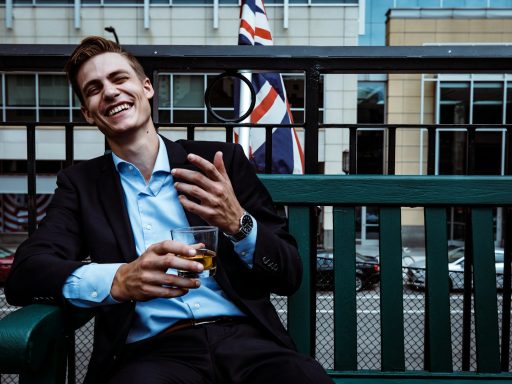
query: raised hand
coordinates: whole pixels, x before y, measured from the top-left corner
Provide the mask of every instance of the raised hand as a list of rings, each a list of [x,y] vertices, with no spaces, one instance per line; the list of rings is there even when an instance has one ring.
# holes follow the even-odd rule
[[[224,233],[233,234],[238,232],[240,227],[239,220],[244,211],[237,199],[234,192],[223,162],[222,152],[217,152],[212,163],[199,156],[192,154],[188,154],[188,160],[204,173],[196,171],[178,168],[172,170],[173,176],[182,180],[175,183],[175,187],[180,194],[179,199],[183,206],[186,210],[199,216],[211,225],[218,226]],[[184,194],[197,199],[199,203],[189,200]]]

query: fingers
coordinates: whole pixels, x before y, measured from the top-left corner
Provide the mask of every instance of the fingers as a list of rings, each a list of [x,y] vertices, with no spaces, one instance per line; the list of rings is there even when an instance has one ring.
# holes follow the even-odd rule
[[[193,154],[190,154],[186,157],[189,161],[203,171],[206,176],[212,180],[217,181],[222,180],[222,176],[215,164],[215,160],[220,154],[220,158],[223,166],[222,156],[222,152],[218,151],[214,157],[214,162],[213,164],[207,160],[197,155]]]
[[[130,263],[122,265],[116,272],[111,288],[111,296],[119,301],[126,301],[130,300],[143,301],[158,297],[168,298],[181,296],[187,293],[189,289],[199,288],[200,284],[199,279],[192,279],[166,273],[169,268],[201,273],[204,269],[203,264],[176,256],[180,254],[185,255],[196,255],[195,245],[190,246],[174,241],[165,241],[151,246],[136,260]]]
[[[195,255],[195,250],[192,246],[179,242],[171,240],[166,240],[161,242],[154,244],[147,248],[147,252],[152,252],[158,255],[175,254],[192,256]]]
[[[157,297],[164,298],[172,298],[182,296],[188,293],[190,289],[194,289],[200,287],[200,281],[197,279],[183,278],[176,275],[164,274],[162,276],[157,278],[153,276],[148,278],[147,280],[142,279],[135,284],[130,285],[127,291],[130,299],[138,301],[146,301]]]
[[[201,206],[209,207],[214,210],[218,210],[224,207],[226,201],[231,201],[234,197],[234,193],[224,165],[222,152],[219,151],[215,154],[213,164],[197,155],[189,154],[188,159],[205,173],[177,168],[172,170],[172,175],[183,180],[186,182],[176,182],[175,187],[179,193],[195,198],[201,203]],[[192,213],[197,213],[198,207],[184,197],[180,196],[180,199],[185,208],[190,208]],[[201,212],[206,215],[213,215],[217,212]]]
[[[168,268],[192,271],[193,272],[202,272],[204,268],[202,264],[200,263],[189,260],[183,257],[177,257],[177,255],[190,256],[195,256],[197,247],[194,245],[188,245],[175,241],[167,240],[162,242],[154,244],[148,248],[144,255],[142,255],[140,259],[141,267],[148,270],[157,269],[165,272]],[[156,257],[150,255],[155,253]]]
[[[228,179],[227,170],[226,172],[225,165],[223,159],[223,153],[219,151],[215,154],[213,163],[215,167],[222,176],[226,179]]]
[[[181,168],[176,168],[171,171],[172,175],[194,185],[196,185],[206,190],[210,190],[215,186],[215,182],[224,182],[229,181],[222,158],[222,152],[219,151],[215,154],[213,163],[195,154],[190,154],[186,157],[190,162],[202,171],[203,173],[195,171]]]
[[[224,215],[221,208],[217,209],[212,207],[211,202],[206,202],[206,200],[201,201],[201,205],[190,200],[184,195],[180,195],[179,198],[180,202],[185,210],[189,212],[197,215],[203,218],[204,220],[212,225],[219,225],[213,220],[220,215]],[[217,204],[214,205],[217,206]]]
[[[179,199],[185,210],[199,216],[211,225],[217,226],[225,232],[233,233],[237,231],[239,227],[239,219],[243,211],[243,209],[238,201],[224,164],[222,152],[218,151],[214,156],[213,163],[193,154],[188,154],[189,161],[199,168],[202,172],[188,170],[180,168],[173,169],[172,173],[175,177],[183,180],[183,182],[176,182],[175,187],[180,195]]]

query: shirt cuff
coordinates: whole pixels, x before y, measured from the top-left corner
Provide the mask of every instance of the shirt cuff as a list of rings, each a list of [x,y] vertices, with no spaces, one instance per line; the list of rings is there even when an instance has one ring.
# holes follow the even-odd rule
[[[237,242],[233,242],[235,251],[240,257],[248,266],[251,270],[253,266],[253,257],[256,244],[257,232],[257,221],[253,218],[253,227],[251,231],[248,236],[241,240]]]
[[[92,263],[83,266],[74,271],[67,279],[63,287],[63,296],[72,304],[79,307],[93,307],[101,305],[106,305],[119,303],[110,294],[112,283],[115,275],[118,269],[122,264],[121,263],[103,264]]]

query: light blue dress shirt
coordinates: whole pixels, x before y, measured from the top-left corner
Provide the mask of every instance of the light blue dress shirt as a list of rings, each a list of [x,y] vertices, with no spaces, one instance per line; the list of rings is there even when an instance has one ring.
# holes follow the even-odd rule
[[[135,242],[137,254],[140,256],[150,245],[170,238],[171,228],[185,227],[189,225],[183,208],[179,201],[172,177],[166,147],[159,136],[159,150],[151,178],[147,184],[137,167],[112,153],[114,163],[120,176]],[[201,286],[197,289],[192,289],[184,296],[172,299],[159,298],[143,302],[137,302],[135,319],[127,339],[128,344],[157,334],[179,320],[190,318],[201,318],[215,316],[245,316],[225,295],[214,279],[215,278],[201,278]],[[64,297],[78,307],[89,307],[118,303],[109,295],[115,273],[122,264],[102,264],[92,263],[76,269],[68,278],[63,288]],[[256,240],[257,224],[253,219],[255,225],[249,236],[241,241],[234,243],[235,251],[251,269]],[[171,268],[167,273],[176,273]]]

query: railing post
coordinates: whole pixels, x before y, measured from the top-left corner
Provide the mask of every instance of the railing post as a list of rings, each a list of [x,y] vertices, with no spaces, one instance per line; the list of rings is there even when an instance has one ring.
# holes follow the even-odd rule
[[[36,133],[35,124],[27,124],[27,183],[28,205],[28,232],[31,236],[35,231],[37,227],[36,186],[36,140],[35,135]]]
[[[436,127],[428,127],[427,133],[428,137],[427,163],[427,174],[430,175],[434,175],[435,173],[436,165],[435,163],[436,159],[435,155],[436,145],[436,131],[437,133]]]
[[[349,172],[352,176],[353,175],[357,174],[357,127],[350,127],[349,132]]]
[[[65,127],[65,167],[68,167],[72,165],[74,161],[74,132],[73,128],[74,128],[73,124],[66,124]]]
[[[388,144],[387,165],[388,165],[387,170],[387,174],[392,175],[396,174],[395,173],[395,167],[396,145],[396,127],[389,127],[388,130]]]
[[[313,66],[306,70],[306,79],[305,116],[305,174],[318,174],[318,141],[319,111],[320,72],[317,66]]]
[[[266,126],[265,129],[265,173],[270,174],[272,173],[272,166],[273,144],[273,127],[271,126]]]

